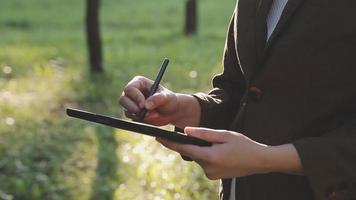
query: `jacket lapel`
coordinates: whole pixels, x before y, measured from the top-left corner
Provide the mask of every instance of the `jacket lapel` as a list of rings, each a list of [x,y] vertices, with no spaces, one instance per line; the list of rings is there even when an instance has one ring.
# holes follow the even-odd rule
[[[285,8],[275,29],[269,39],[267,43],[265,51],[266,51],[277,37],[280,31],[284,28],[287,23],[291,18],[304,0],[289,0]]]
[[[264,50],[263,51],[263,55],[258,60],[257,53],[255,53],[251,56],[250,57],[249,65],[247,65],[245,71],[247,72],[246,75],[246,79],[250,82],[252,81],[261,70],[264,66],[264,65],[268,51],[271,45],[277,38],[278,40],[278,35],[282,29],[286,27],[287,23],[292,17],[295,13],[301,4],[304,0],[289,0],[279,20],[275,29],[267,42],[267,43]],[[255,40],[248,45],[255,46]],[[255,5],[258,5],[258,1],[257,4],[255,1]],[[244,52],[248,54],[248,51]],[[256,52],[257,49],[255,48],[255,52]],[[252,51],[249,53],[252,54]],[[253,31],[255,31],[254,28]]]
[[[257,53],[255,35],[255,27],[256,13],[260,0],[239,0],[238,5],[235,22],[236,31],[235,29],[236,48],[238,52],[238,56],[242,71],[247,81],[250,82],[258,71],[262,68],[264,60],[258,62]],[[268,41],[266,46],[264,50],[264,58],[266,53],[271,45],[278,37],[279,32],[287,25],[287,23],[291,18],[304,0],[289,0],[284,10],[276,27]]]
[[[238,0],[238,7],[236,12],[235,25],[235,40],[236,48],[241,68],[245,77],[248,82],[256,65],[256,50],[254,30],[256,6],[256,0]]]

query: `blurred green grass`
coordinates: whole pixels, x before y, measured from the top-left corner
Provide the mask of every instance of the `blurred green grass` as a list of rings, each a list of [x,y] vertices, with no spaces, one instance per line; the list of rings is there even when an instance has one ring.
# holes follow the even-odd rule
[[[220,70],[220,63],[226,29],[235,2],[233,0],[218,2],[211,0],[199,1],[199,32],[196,36],[186,37],[182,34],[184,7],[184,1],[158,1],[102,0],[101,16],[105,63],[105,75],[89,75],[87,66],[84,30],[84,15],[85,1],[59,0],[13,0],[1,2],[0,15],[0,198],[5,200],[14,199],[71,199],[75,200],[102,199],[216,199],[218,183],[206,179],[196,164],[182,161],[178,155],[162,148],[150,138],[66,118],[64,111],[65,107],[72,106],[121,117],[121,110],[116,101],[124,86],[134,75],[142,75],[153,78],[163,57],[169,57],[172,61],[165,75],[163,83],[172,90],[188,92],[207,90],[210,85],[211,76]]]

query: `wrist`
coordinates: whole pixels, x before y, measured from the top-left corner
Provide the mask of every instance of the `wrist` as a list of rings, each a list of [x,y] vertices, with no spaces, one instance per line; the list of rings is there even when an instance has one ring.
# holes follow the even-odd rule
[[[187,126],[198,126],[200,121],[200,114],[201,110],[199,102],[193,96],[185,94],[177,93],[178,109],[177,113],[175,115],[173,121],[172,119],[172,124],[180,128],[183,128]]]
[[[292,144],[283,144],[285,145],[273,146],[266,146],[264,149],[263,153],[261,155],[261,163],[262,169],[260,170],[264,173],[273,173],[271,172],[284,173],[298,175],[302,175],[303,173],[303,169],[300,158],[295,148]]]

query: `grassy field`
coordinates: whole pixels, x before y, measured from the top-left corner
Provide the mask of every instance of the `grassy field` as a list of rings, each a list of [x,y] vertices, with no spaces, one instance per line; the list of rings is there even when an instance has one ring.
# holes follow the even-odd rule
[[[163,57],[169,57],[171,62],[163,81],[164,85],[175,91],[190,92],[209,90],[211,76],[221,70],[220,63],[226,29],[235,2],[231,0],[220,2],[211,0],[199,1],[199,32],[196,36],[186,37],[182,34],[184,1],[102,0],[101,16],[105,63],[105,75],[89,75],[87,66],[83,19],[84,15],[85,1],[61,0],[13,0],[1,2],[0,11],[0,194],[0,200],[22,199],[72,200],[102,199],[106,200],[141,199],[216,199],[218,183],[206,179],[197,164],[182,161],[180,156],[163,148],[150,138],[66,118],[64,111],[68,106],[91,110],[120,117],[122,112],[116,101],[124,85],[135,75],[142,75],[153,78]]]

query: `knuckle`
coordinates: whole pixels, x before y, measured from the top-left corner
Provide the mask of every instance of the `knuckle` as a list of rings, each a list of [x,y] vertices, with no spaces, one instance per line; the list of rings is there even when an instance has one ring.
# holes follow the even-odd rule
[[[244,137],[246,137],[242,134],[238,132],[230,131],[229,131],[229,135],[231,136]]]
[[[128,86],[125,87],[123,91],[124,94],[122,95],[128,95],[132,89],[132,87],[128,85]]]
[[[144,77],[140,75],[138,75],[133,78],[136,80],[140,80],[144,79]]]
[[[145,82],[146,80],[146,78],[144,76],[138,75],[134,77],[133,82]]]
[[[134,87],[134,86],[139,84],[145,80],[146,79],[142,76],[136,76],[130,80],[127,84],[126,87]]]
[[[206,157],[206,161],[211,164],[219,164],[220,160],[220,158],[221,157],[217,156],[217,154],[213,152],[213,153],[208,154]]]

